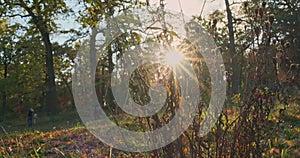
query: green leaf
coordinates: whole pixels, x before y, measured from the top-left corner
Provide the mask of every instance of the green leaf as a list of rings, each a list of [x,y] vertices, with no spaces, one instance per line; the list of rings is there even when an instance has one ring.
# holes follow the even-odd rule
[[[180,38],[178,34],[174,31],[168,31],[168,32],[171,36],[175,36],[179,38]]]
[[[132,34],[138,43],[138,44],[141,43],[141,38],[140,34],[136,33],[137,32],[132,32]]]

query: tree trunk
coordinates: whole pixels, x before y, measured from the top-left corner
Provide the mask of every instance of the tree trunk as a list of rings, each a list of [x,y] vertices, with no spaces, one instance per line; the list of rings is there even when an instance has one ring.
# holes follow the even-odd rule
[[[46,21],[45,22],[42,16],[43,15],[36,15],[33,10],[35,8],[30,8],[23,2],[25,1],[20,1],[22,7],[27,11],[33,22],[39,31],[42,37],[43,41],[45,45],[46,55],[46,87],[46,106],[45,110],[47,111],[47,115],[49,115],[57,113],[58,109],[58,103],[56,91],[55,79],[55,75],[53,63],[53,50],[49,35],[49,29],[48,29]]]
[[[1,119],[5,120],[6,108],[7,104],[7,100],[6,89],[8,88],[4,88],[2,96],[2,103],[3,109],[2,108],[3,114],[2,116],[4,117]],[[4,63],[4,79],[6,79],[8,75],[8,64],[6,63]]]
[[[50,42],[49,32],[45,23],[41,16],[38,16],[32,15],[33,20],[39,31],[41,35],[45,46],[46,54],[46,101],[46,107],[45,109],[48,115],[56,114],[58,111],[58,101],[56,92],[55,75],[53,60],[53,50],[51,40]]]
[[[113,111],[113,112],[117,113],[117,107],[114,102],[115,99],[112,91],[111,83],[111,79],[110,78],[108,82],[109,82],[108,88],[107,95],[106,99],[107,97],[108,106],[110,106],[110,107]],[[114,69],[113,56],[113,50],[112,52],[111,47],[108,51],[108,66],[109,74],[112,79],[113,75],[112,77],[113,74],[112,73]]]
[[[232,69],[232,77],[231,81],[232,91],[232,95],[239,93],[240,93],[241,89],[241,76],[240,78],[241,72],[241,66],[239,60],[239,56],[236,52],[235,46],[235,42],[233,26],[233,19],[232,14],[228,0],[225,0],[227,16],[228,23],[227,28],[228,26],[229,36],[229,40],[230,42],[229,47],[229,51],[231,55],[232,63],[231,61]]]
[[[91,66],[90,64],[92,74],[96,71],[97,65],[93,65],[95,64],[97,60],[96,59],[96,43],[95,45],[96,40],[97,32],[96,28],[94,28],[93,27],[92,32],[91,38],[89,43],[90,51],[90,62]]]
[[[41,30],[40,28],[40,33],[42,34],[44,45],[45,43],[46,53],[46,67],[47,71],[46,82],[47,87],[46,94],[46,99],[47,113],[48,115],[56,113],[58,110],[58,103],[56,91],[55,78],[55,73],[53,63],[53,57],[52,50],[53,52],[51,41],[50,43],[49,33],[45,30]]]

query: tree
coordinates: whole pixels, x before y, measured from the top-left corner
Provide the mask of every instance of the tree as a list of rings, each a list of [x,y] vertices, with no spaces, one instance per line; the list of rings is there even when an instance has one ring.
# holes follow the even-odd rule
[[[232,12],[230,8],[229,0],[225,0],[226,9],[227,17],[227,22],[228,20],[227,26],[229,34],[229,52],[231,56],[232,60],[231,68],[232,70],[231,84],[232,92],[233,95],[241,92],[241,80],[240,75],[241,77],[242,64],[240,61],[242,57],[241,58],[241,54],[236,52],[235,40],[234,31],[233,19]]]
[[[61,108],[66,108],[71,105],[73,109],[75,106],[75,104],[73,100],[72,89],[71,85],[72,79],[72,70],[74,63],[74,59],[78,50],[78,44],[72,45],[64,44],[62,45],[58,43],[53,43],[54,53],[54,66],[56,75],[56,82],[58,87],[57,91],[58,95],[59,104]]]
[[[0,3],[8,8],[6,11],[6,15],[10,17],[16,17],[18,16],[24,18],[30,18],[28,22],[34,26],[39,32],[42,38],[44,45],[46,56],[45,55],[46,67],[46,82],[45,80],[46,86],[46,110],[48,114],[57,112],[57,106],[58,102],[57,100],[55,78],[55,73],[53,63],[53,48],[52,44],[50,40],[50,36],[51,32],[55,30],[56,25],[55,24],[55,16],[60,13],[63,13],[67,11],[65,3],[63,0],[57,1],[50,1],[52,0],[42,1],[37,0],[31,1],[17,0],[13,1],[4,0]]]
[[[2,107],[3,115],[1,116],[5,117],[5,114],[7,106],[7,98],[8,88],[10,87],[7,86],[8,82],[9,72],[9,65],[13,62],[13,58],[17,55],[14,53],[13,53],[15,45],[16,45],[15,38],[16,38],[15,31],[17,30],[18,26],[19,25],[9,26],[8,24],[6,20],[7,19],[4,19],[0,21],[1,28],[0,31],[0,65],[4,67],[1,67],[0,70],[2,70],[1,77],[1,83],[2,103]]]
[[[95,44],[97,35],[103,33],[107,29],[111,26],[107,26],[108,28],[104,28],[101,30],[98,28],[100,24],[102,24],[103,20],[107,20],[116,13],[125,11],[129,8],[136,7],[133,5],[138,3],[138,1],[117,0],[115,1],[89,1],[83,0],[87,11],[87,13],[82,15],[80,18],[83,26],[90,28],[90,32],[89,51],[90,59],[89,57],[91,63],[96,63],[96,52],[104,50],[96,50],[97,45]],[[115,63],[113,61],[113,55],[120,56],[123,51],[123,47],[127,47],[129,45],[121,45],[119,41],[115,41],[111,44],[116,46],[119,42],[119,46],[117,48],[113,49],[114,46],[106,46],[106,52],[99,59],[98,68],[91,65],[91,71],[93,72],[97,70],[96,75],[96,79],[100,79],[100,75],[105,76],[110,76],[115,67]],[[101,105],[110,105],[106,106],[113,111],[115,111],[116,107],[110,84],[111,83],[103,80],[97,80],[96,86],[98,86],[97,91],[99,96],[99,100],[101,103]],[[125,36],[122,36],[120,40],[125,40]]]
[[[197,18],[207,28],[215,39],[216,43],[220,48],[227,66],[233,67],[228,71],[233,74],[227,78],[234,81],[234,66],[240,68],[239,76],[240,80],[240,94],[230,97],[230,105],[237,114],[235,121],[227,118],[231,116],[226,112],[223,113],[216,125],[215,130],[207,139],[215,138],[216,142],[210,141],[208,145],[215,145],[216,157],[262,157],[263,154],[268,155],[268,143],[260,143],[264,140],[273,139],[281,130],[273,130],[269,128],[276,126],[269,119],[271,112],[276,109],[278,103],[285,106],[278,113],[283,113],[290,104],[298,103],[296,97],[300,90],[299,77],[299,34],[299,1],[262,1],[258,0],[235,2],[230,3],[226,0],[226,10],[222,12],[218,11],[213,12],[208,19]],[[239,61],[236,65],[232,65],[230,61],[234,62],[234,56]],[[227,13],[227,19],[226,21],[221,18],[223,13]],[[234,45],[235,54],[231,54]],[[224,32],[224,25],[227,29]]]
[[[0,71],[5,73],[6,78],[0,79],[1,90],[5,92],[6,98],[0,98],[1,100],[6,102],[5,109],[2,109],[6,116],[14,117],[19,116],[24,117],[29,107],[34,107],[38,112],[40,108],[45,103],[43,98],[45,74],[46,68],[43,61],[45,55],[41,53],[44,49],[41,43],[39,36],[39,32],[33,29],[29,29],[25,32],[27,33],[15,35],[15,32],[11,32],[8,30],[14,28],[11,26],[6,30],[12,40],[7,40],[10,38],[6,38],[6,42],[7,43],[3,42],[4,47],[1,49],[3,57],[0,61]],[[4,33],[1,34],[2,37],[8,34]],[[13,111],[15,113],[10,113]]]

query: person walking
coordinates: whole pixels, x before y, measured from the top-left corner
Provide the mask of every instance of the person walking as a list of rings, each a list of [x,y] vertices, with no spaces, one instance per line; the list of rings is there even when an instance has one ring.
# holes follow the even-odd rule
[[[29,127],[31,127],[33,122],[34,109],[32,108],[30,108],[28,112],[28,117],[27,122]]]

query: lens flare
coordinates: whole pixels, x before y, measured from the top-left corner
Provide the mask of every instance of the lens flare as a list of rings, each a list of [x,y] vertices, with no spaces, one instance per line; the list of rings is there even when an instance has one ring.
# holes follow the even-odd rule
[[[182,60],[184,60],[184,58],[183,54],[180,53],[176,51],[171,52],[167,53],[165,57],[166,63],[167,64],[171,66],[175,66],[179,65]]]

